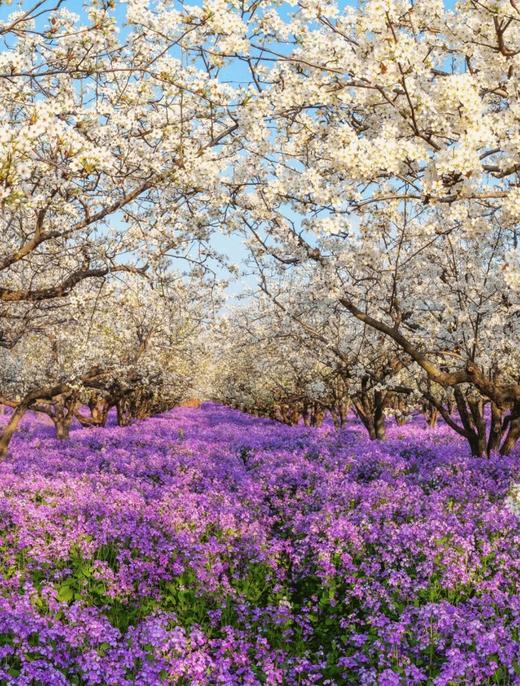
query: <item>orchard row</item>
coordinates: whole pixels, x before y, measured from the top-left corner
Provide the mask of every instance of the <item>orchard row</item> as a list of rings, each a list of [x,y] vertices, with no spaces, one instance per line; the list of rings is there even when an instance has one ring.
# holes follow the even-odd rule
[[[3,454],[20,419],[29,407],[52,415],[61,436],[74,416],[87,425],[101,425],[111,405],[117,407],[121,423],[165,408],[191,395],[220,398],[287,421],[331,411],[340,424],[350,402],[372,436],[382,438],[384,413],[405,414],[424,405],[467,439],[474,454],[511,450],[520,435],[520,253],[519,249],[520,173],[520,11],[515,2],[485,3],[469,0],[449,10],[435,0],[369,0],[356,8],[326,0],[297,0],[289,3],[206,0],[194,4],[132,0],[116,8],[111,0],[89,3],[77,14],[77,3],[45,1],[0,14],[0,342],[0,396],[14,411],[0,441]],[[226,270],[242,273],[251,292],[243,308],[221,308],[221,281]],[[244,243],[245,256],[238,268],[228,262],[222,235]]]

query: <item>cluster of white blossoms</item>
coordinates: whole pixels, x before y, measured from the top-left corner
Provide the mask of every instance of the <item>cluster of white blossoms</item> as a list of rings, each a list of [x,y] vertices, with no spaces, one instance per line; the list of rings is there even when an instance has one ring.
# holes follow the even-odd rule
[[[30,63],[30,56],[27,54],[23,54],[15,50],[7,50],[3,52],[0,52],[0,73],[7,75],[20,72],[29,67]]]
[[[346,235],[350,228],[350,223],[344,219],[346,218],[336,215],[327,215],[329,216],[320,217],[316,219],[308,221],[304,221],[303,225],[310,228],[319,235],[322,234],[339,234]]]
[[[513,226],[518,223],[518,219],[520,216],[520,187],[514,186],[509,188],[501,202],[501,208],[504,221],[509,223]]]
[[[503,268],[504,270],[504,278],[509,287],[520,292],[520,247],[507,253],[506,257],[506,261]]]

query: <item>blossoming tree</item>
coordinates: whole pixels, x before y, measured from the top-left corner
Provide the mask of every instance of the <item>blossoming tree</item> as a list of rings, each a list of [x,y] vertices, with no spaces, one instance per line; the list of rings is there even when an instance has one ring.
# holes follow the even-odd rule
[[[59,438],[67,438],[72,420],[76,418],[85,426],[105,425],[109,408],[116,407],[119,425],[126,425],[134,418],[141,418],[170,407],[191,396],[205,368],[205,333],[208,303],[217,296],[213,283],[187,282],[169,275],[161,282],[142,281],[138,276],[126,274],[117,282],[99,282],[94,289],[92,280],[77,286],[72,300],[61,313],[60,326],[52,319],[36,333],[28,333],[13,351],[3,351],[0,378],[4,395],[0,401],[15,409],[0,441],[0,451],[6,451],[12,435],[27,409],[45,413],[52,418]],[[196,286],[198,297],[193,293]]]
[[[0,24],[0,109],[2,124],[0,131],[0,346],[11,349],[28,337],[32,340],[71,322],[85,292],[81,284],[91,280],[94,292],[104,280],[126,273],[143,276],[163,270],[180,259],[200,270],[212,249],[208,242],[222,204],[221,173],[235,153],[234,133],[238,127],[232,109],[239,104],[241,94],[216,76],[214,61],[208,54],[217,38],[217,27],[209,7],[177,9],[167,3],[128,2],[124,31],[116,20],[114,2],[90,2],[81,15],[71,12],[63,2],[42,1],[7,15]],[[60,385],[26,388],[20,411]],[[231,35],[237,22],[234,18],[227,30]]]
[[[356,9],[323,2],[299,3],[289,18],[272,10],[262,18],[254,44],[260,66],[255,72],[260,92],[250,110],[265,136],[251,135],[248,146],[255,154],[236,169],[237,201],[257,264],[270,261],[286,273],[303,263],[316,272],[315,284],[325,298],[333,298],[355,318],[394,341],[423,371],[431,383],[455,390],[463,425],[457,427],[472,437],[474,452],[485,450],[483,399],[493,405],[496,436],[499,426],[508,432],[501,446],[508,453],[520,435],[520,390],[517,355],[518,327],[518,171],[518,57],[520,53],[520,13],[516,3],[485,4],[473,2],[458,5],[454,12],[429,1],[415,3],[373,0]]]

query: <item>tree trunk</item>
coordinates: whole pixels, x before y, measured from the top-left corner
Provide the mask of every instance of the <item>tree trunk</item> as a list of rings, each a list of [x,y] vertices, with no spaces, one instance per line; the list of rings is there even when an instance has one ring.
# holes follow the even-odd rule
[[[69,437],[71,424],[75,414],[75,410],[77,403],[77,394],[69,394],[71,395],[58,397],[51,405],[48,412],[46,412],[51,418],[55,427],[56,437],[61,440],[68,439]]]
[[[28,409],[28,405],[22,403],[16,407],[8,423],[5,427],[0,436],[0,458],[4,458],[6,455],[13,435],[17,429],[21,420]]]
[[[324,418],[324,412],[320,407],[316,405],[313,409],[311,415],[311,426],[318,428],[322,425]]]
[[[299,409],[295,406],[293,406],[290,410],[289,417],[289,421],[290,425],[297,425],[299,422],[301,414]]]
[[[451,415],[449,409],[439,402],[431,395],[426,392],[426,398],[437,410],[450,427],[466,439],[470,447],[472,455],[479,457],[485,455],[489,456],[493,450],[497,450],[507,427],[511,419],[514,425],[510,425],[508,436],[504,442],[500,451],[503,455],[511,450],[520,436],[520,422],[515,425],[515,410],[502,422],[503,410],[494,403],[491,403],[491,416],[488,428],[485,411],[485,405],[486,401],[482,398],[477,400],[467,399],[459,388],[455,386],[454,393],[458,412],[462,426],[458,424]],[[520,420],[520,404],[519,402],[518,419]]]
[[[430,402],[428,402],[423,405],[423,413],[425,417],[428,428],[434,428],[437,426],[439,415],[439,410]]]
[[[59,417],[61,418],[55,418],[54,421],[56,436],[57,439],[63,440],[68,439],[70,434],[70,421],[65,418]]]
[[[376,391],[374,395],[374,422],[375,438],[378,440],[384,440],[386,431],[385,430],[384,403],[386,394],[380,391]]]
[[[354,406],[356,414],[365,427],[371,440],[384,440],[386,432],[385,427],[385,422],[384,411],[386,394],[380,391],[376,391],[372,399],[367,393],[362,395],[361,399],[354,400]]]
[[[109,412],[111,405],[105,398],[99,398],[89,401],[88,405],[90,412],[90,417],[86,417],[76,410],[74,415],[83,427],[105,427],[107,421]]]
[[[366,429],[367,429],[370,440],[376,440],[377,436],[375,427],[372,416],[371,418],[367,418],[367,420],[365,424]]]
[[[500,449],[500,454],[505,456],[510,455],[511,452],[520,438],[520,402],[516,402],[513,406],[511,413],[508,418],[508,429],[506,437]]]
[[[118,426],[123,427],[131,425],[131,419],[132,419],[130,411],[128,399],[123,397],[116,401],[117,419]]]
[[[346,424],[350,407],[350,403],[346,402],[342,403],[341,402],[338,409],[340,420],[340,425],[342,428]]]
[[[475,438],[476,456],[481,456],[486,454],[487,443],[486,442],[486,424],[484,412],[484,403],[482,399],[477,401],[473,400],[469,400],[467,404],[468,404],[473,422]]]
[[[499,448],[503,433],[503,413],[494,402],[491,402],[491,420],[486,452],[489,458],[491,453]]]
[[[471,450],[471,454],[476,457],[482,457],[486,452],[486,429],[483,411],[483,404],[482,400],[477,401],[467,400],[459,387],[455,387],[454,392],[457,408],[464,430],[463,434],[467,440]]]
[[[107,421],[110,408],[110,403],[106,399],[101,397],[96,397],[89,405],[90,410],[92,418],[95,422],[97,426],[105,426]]]

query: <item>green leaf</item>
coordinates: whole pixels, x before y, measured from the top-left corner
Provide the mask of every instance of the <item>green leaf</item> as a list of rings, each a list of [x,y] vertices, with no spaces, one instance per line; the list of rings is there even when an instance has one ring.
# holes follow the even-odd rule
[[[57,597],[60,602],[71,602],[74,598],[74,591],[71,587],[68,582],[64,582],[59,586],[58,590]]]

